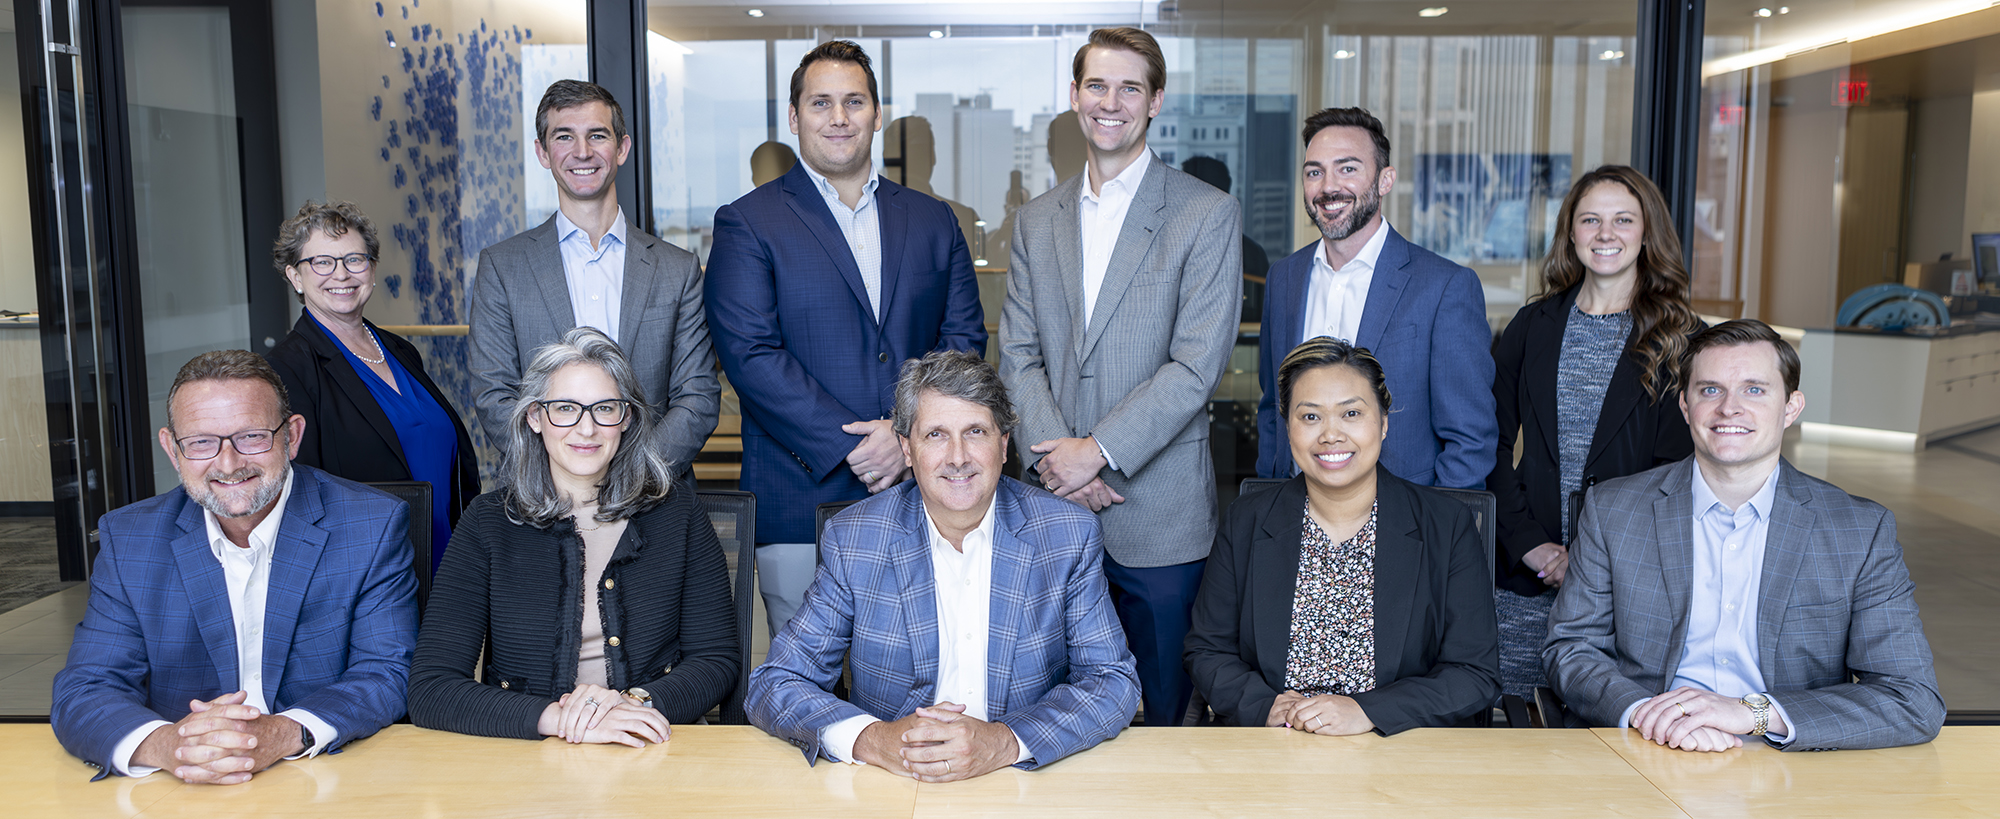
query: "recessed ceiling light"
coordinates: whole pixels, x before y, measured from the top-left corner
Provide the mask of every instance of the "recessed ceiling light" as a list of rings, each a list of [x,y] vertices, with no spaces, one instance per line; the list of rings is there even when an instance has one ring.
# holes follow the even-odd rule
[[[747,9],[746,13],[749,17],[756,18],[760,18],[764,16],[764,11],[756,8]]]
[[[1753,13],[1755,17],[1762,18],[1768,18],[1774,14],[1770,8],[1759,8]]]
[[[1621,59],[1625,56],[1625,52],[1621,50],[1605,50],[1598,55],[1599,59],[1603,61],[1613,61]]]
[[[940,30],[931,30],[928,35],[932,39],[940,39],[944,37],[944,32]]]
[[[1782,15],[1789,13],[1789,7],[1785,6],[1780,6],[1777,12]]]
[[[1419,10],[1419,16],[1426,18],[1433,18],[1445,15],[1449,11],[1448,7],[1430,7]]]
[[[1350,59],[1356,56],[1355,52],[1347,50],[1338,50],[1334,52],[1333,57],[1341,60]]]

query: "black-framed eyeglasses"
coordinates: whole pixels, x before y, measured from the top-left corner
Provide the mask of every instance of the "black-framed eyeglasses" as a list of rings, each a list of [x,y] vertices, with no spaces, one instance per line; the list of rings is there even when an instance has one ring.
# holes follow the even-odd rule
[[[324,255],[302,258],[294,265],[305,265],[317,275],[328,276],[334,274],[336,264],[343,265],[348,272],[358,274],[370,271],[377,257],[372,255],[357,253],[337,257],[330,255]]]
[[[623,399],[608,399],[587,406],[575,401],[561,400],[546,400],[534,402],[542,408],[547,422],[558,427],[571,427],[578,424],[587,410],[594,423],[602,427],[616,426],[624,422],[632,403]]]
[[[276,433],[285,428],[281,427],[268,430],[247,430],[228,436],[190,436],[177,439],[176,444],[182,457],[192,460],[206,460],[215,458],[220,454],[222,443],[226,439],[239,455],[254,455],[269,452],[276,444]]]

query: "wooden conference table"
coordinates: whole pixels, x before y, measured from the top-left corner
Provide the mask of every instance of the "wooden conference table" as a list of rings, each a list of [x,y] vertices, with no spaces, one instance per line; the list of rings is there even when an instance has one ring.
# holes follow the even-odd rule
[[[968,782],[922,785],[877,769],[823,763],[809,768],[795,748],[749,727],[681,726],[668,744],[642,750],[468,737],[399,725],[312,761],[282,763],[243,786],[187,786],[164,775],[89,783],[92,770],[62,751],[46,725],[0,725],[0,813],[12,817],[125,816],[388,817],[740,817],[1155,816],[1630,817],[1822,816],[1913,817],[1993,816],[2000,812],[2000,727],[1949,727],[1933,744],[1888,750],[1783,754],[1758,745],[1713,755],[1664,750],[1621,730],[1418,729],[1395,737],[1321,738],[1278,729],[1135,728],[1096,748],[1033,773],[1007,769]]]

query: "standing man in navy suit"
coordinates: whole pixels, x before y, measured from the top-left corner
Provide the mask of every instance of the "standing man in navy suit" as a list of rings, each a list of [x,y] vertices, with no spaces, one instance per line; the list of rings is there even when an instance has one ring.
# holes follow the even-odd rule
[[[1261,397],[1258,413],[1258,475],[1287,478],[1296,472],[1277,405],[1276,372],[1287,353],[1306,339],[1329,335],[1368,349],[1381,363],[1398,410],[1390,420],[1380,462],[1396,476],[1420,485],[1481,489],[1494,463],[1498,434],[1493,395],[1494,366],[1482,287],[1474,272],[1407,241],[1385,221],[1380,205],[1396,183],[1396,170],[1390,163],[1390,143],[1380,122],[1363,108],[1325,109],[1305,119],[1303,181],[1307,212],[1324,237],[1273,266],[1266,281],[1264,323],[1259,345]]]
[[[245,350],[205,353],[182,367],[170,391],[168,424],[158,441],[181,475],[181,487],[103,515],[87,610],[53,688],[51,724],[63,747],[106,774],[142,776],[164,769],[190,783],[236,784],[282,760],[315,755],[372,734],[403,714],[416,629],[415,584],[406,505],[382,493],[303,465],[293,465],[306,421],[290,411],[283,382],[263,358]]]
[[[876,80],[868,54],[851,41],[827,41],[806,54],[790,81],[789,125],[799,138],[801,162],[786,174],[718,210],[706,284],[709,324],[724,371],[740,398],[743,416],[742,487],[760,497],[757,519],[757,564],[764,601],[774,635],[796,612],[815,570],[814,511],[818,503],[861,499],[900,483],[909,473],[890,420],[901,362],[946,348],[984,354],[986,335],[970,255],[950,207],[879,176],[872,167],[871,142],[882,121]]]

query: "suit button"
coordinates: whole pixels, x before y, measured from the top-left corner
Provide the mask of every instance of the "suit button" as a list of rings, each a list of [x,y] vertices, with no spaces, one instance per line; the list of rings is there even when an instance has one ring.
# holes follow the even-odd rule
[[[615,581],[608,578],[604,580],[604,588],[608,590],[613,589],[615,585]]]
[[[888,357],[885,351],[881,353],[878,353],[878,361],[885,363],[888,361]]]
[[[500,685],[501,689],[510,689],[510,683],[506,681],[502,681]]]
[[[610,636],[607,640],[608,645],[615,647],[619,646],[620,642],[619,638],[615,636]]]

